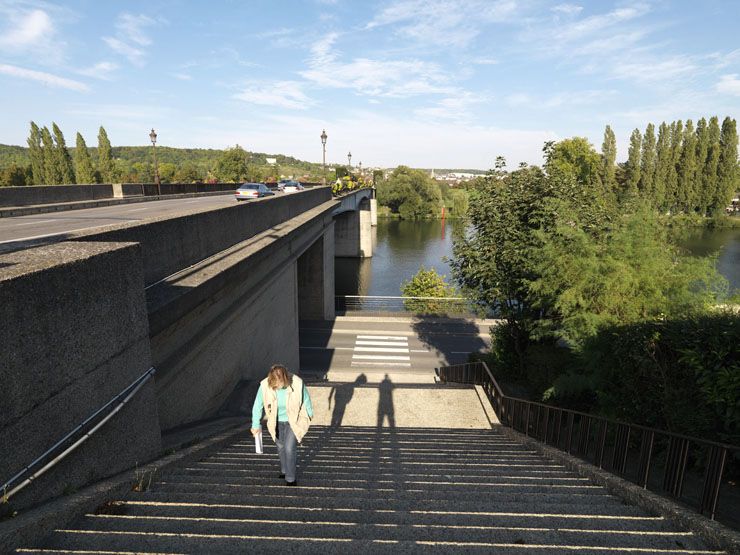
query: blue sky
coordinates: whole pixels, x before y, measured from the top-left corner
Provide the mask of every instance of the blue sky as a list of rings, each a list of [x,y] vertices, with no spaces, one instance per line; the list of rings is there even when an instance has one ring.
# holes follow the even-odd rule
[[[341,163],[351,149],[354,162],[369,166],[467,167],[487,169],[498,154],[506,156],[510,163],[540,163],[542,142],[577,135],[586,136],[600,149],[604,126],[609,122],[617,133],[620,159],[624,159],[630,130],[654,122],[714,115],[738,117],[740,102],[740,2],[732,0],[581,1],[511,0],[220,0],[74,1],[0,0],[0,143],[25,144],[30,119],[47,126],[56,120],[71,145],[78,130],[94,146],[99,125],[104,125],[114,145],[146,145],[151,127],[159,133],[158,145],[223,148],[237,143],[250,150],[286,154],[313,161],[321,161],[320,130],[328,130],[327,159]]]

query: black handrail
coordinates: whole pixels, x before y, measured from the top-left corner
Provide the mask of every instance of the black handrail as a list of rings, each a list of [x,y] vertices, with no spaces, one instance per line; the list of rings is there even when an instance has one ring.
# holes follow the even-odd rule
[[[696,510],[714,520],[716,516],[723,475],[728,454],[740,454],[740,446],[731,445],[693,437],[550,405],[543,403],[505,395],[484,361],[436,368],[440,382],[472,383],[482,386],[499,419],[500,423],[544,443],[591,462],[600,468],[627,479],[648,490],[655,484],[650,479],[651,470],[658,464],[657,458],[656,439],[665,439],[668,447],[660,454],[665,456],[663,479],[659,491],[677,499],[682,498],[691,444],[697,444],[707,449],[706,468]],[[636,461],[629,461],[630,447],[636,443],[639,435],[639,456]],[[723,522],[735,529],[739,522]]]
[[[46,451],[4,483],[0,488],[0,501],[4,502],[64,459],[86,441],[100,428],[114,416],[141,388],[156,372],[155,367],[151,367],[104,405],[94,412]],[[38,470],[32,473],[35,468],[45,461],[50,461]],[[67,446],[76,436],[80,436],[71,445]],[[83,431],[89,427],[88,431]]]

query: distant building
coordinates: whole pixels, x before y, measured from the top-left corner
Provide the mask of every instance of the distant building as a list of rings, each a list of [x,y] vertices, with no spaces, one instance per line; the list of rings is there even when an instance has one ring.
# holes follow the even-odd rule
[[[266,163],[270,165],[276,165],[277,161],[276,158],[266,158]]]

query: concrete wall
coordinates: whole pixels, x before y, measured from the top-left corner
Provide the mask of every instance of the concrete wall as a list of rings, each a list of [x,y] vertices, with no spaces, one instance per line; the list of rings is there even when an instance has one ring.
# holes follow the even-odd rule
[[[343,212],[335,216],[335,253],[337,257],[347,257],[366,258],[372,256],[372,222],[370,200],[366,198],[359,201],[358,210]]]
[[[136,242],[142,245],[145,282],[148,285],[205,259],[244,240],[331,200],[330,188],[323,187],[292,194],[265,198],[260,200],[176,217],[165,217],[140,223],[116,225],[108,228],[77,234],[77,240],[90,241],[107,241]]]
[[[327,234],[331,238],[322,245],[326,274],[333,276],[333,254],[331,250],[332,211],[336,203],[329,202],[244,241],[222,256],[192,268],[187,272],[173,276],[147,290],[152,354],[158,372],[157,389],[161,427],[167,429],[215,416],[245,380],[262,379],[272,363],[283,362],[293,371],[298,371],[298,277],[297,260]],[[248,414],[250,406],[243,405],[241,411]],[[251,405],[253,397],[243,401]]]
[[[23,206],[42,204],[83,201],[104,199],[113,197],[113,189],[111,184],[95,184],[91,185],[65,185],[43,186],[0,187],[0,207]]]
[[[297,259],[299,320],[330,320],[335,317],[334,292],[334,228],[333,223],[322,236]]]
[[[0,401],[0,481],[4,482],[127,386],[151,366],[151,360],[140,248],[135,244],[92,243],[63,243],[2,255],[0,259],[0,343],[0,382],[4,386]],[[23,507],[151,459],[160,453],[160,432],[153,384],[149,382],[134,399],[73,455],[12,499],[14,507]]]
[[[161,183],[159,187],[156,184],[150,183],[141,184],[137,183],[125,183],[114,185],[114,195],[123,197],[138,196],[150,196],[193,193],[199,193],[223,191],[234,191],[238,186],[238,184],[232,183],[217,183],[213,184],[201,183]]]

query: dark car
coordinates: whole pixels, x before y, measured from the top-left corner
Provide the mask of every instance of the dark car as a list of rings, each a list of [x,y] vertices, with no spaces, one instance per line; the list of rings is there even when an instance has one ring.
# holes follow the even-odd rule
[[[254,199],[269,196],[274,196],[274,192],[270,190],[267,186],[261,183],[244,183],[235,191],[235,197],[237,201]]]

